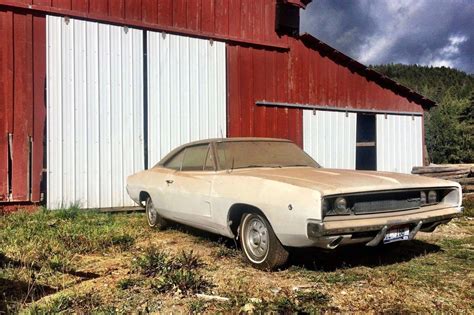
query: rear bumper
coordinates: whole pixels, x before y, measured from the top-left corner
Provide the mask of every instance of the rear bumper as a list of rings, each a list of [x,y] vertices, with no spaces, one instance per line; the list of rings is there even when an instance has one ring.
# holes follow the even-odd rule
[[[413,239],[418,231],[432,231],[440,224],[447,223],[453,218],[460,216],[463,210],[463,207],[451,207],[447,208],[416,213],[402,214],[380,217],[361,216],[353,219],[308,222],[307,227],[307,236],[309,240],[313,241],[314,246],[328,248],[334,248],[342,244],[355,243],[365,243],[369,246],[376,246],[382,241],[386,233],[391,227],[404,225],[410,227],[410,234],[409,239]]]

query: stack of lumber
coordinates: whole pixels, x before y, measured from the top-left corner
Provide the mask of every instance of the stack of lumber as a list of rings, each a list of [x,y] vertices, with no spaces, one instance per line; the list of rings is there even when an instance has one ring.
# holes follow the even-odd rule
[[[463,193],[466,197],[474,195],[474,164],[445,164],[441,165],[433,165],[421,167],[413,167],[412,174],[438,178],[450,180],[455,181],[461,184],[463,189]]]

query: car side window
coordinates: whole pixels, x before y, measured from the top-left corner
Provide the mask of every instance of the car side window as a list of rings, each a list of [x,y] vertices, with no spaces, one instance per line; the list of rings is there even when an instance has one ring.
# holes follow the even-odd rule
[[[209,145],[207,144],[205,145],[199,145],[187,148],[184,151],[184,157],[181,169],[181,171],[203,171],[206,159],[209,149]]]
[[[182,165],[184,154],[185,150],[181,150],[181,151],[165,163],[163,167],[176,170],[180,170]]]
[[[204,166],[204,171],[213,171],[215,170],[215,166],[213,154],[211,147],[209,146],[208,152],[207,155],[206,162]]]

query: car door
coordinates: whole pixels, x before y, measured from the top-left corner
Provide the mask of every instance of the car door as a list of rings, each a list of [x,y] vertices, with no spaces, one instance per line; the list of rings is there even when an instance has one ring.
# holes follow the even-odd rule
[[[215,176],[215,159],[212,145],[208,144],[201,144],[185,148],[181,169],[175,172],[166,177],[166,182],[167,186],[165,190],[170,208],[172,209],[178,219],[184,223],[201,228],[212,230],[214,229],[212,219],[212,206],[210,197],[213,180]]]

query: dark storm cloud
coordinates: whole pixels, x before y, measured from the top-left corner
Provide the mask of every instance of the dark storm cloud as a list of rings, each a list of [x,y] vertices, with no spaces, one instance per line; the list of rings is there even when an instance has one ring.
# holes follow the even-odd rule
[[[302,14],[302,31],[311,33],[321,40],[362,62],[366,64],[394,63],[417,64],[454,67],[474,74],[474,0],[360,0],[356,1],[338,0],[314,0]]]

